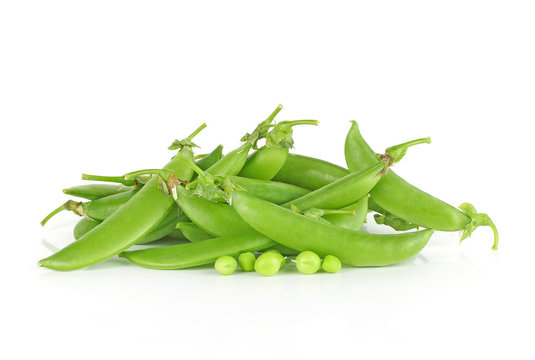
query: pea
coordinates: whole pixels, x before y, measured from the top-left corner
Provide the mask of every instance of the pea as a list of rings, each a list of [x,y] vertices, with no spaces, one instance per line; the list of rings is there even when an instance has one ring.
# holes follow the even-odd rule
[[[256,259],[255,255],[251,252],[244,252],[246,253],[241,253],[238,258],[238,262],[242,271],[250,272],[254,270],[254,266],[256,261]]]
[[[217,259],[214,265],[215,268],[220,274],[225,275],[229,275],[233,273],[234,273],[237,268],[237,262],[233,257],[227,255],[223,256],[222,256]]]
[[[271,276],[275,274],[280,270],[283,257],[279,254],[272,252],[266,252],[259,256],[254,265],[254,268],[256,272],[264,276]]]
[[[314,274],[320,269],[321,265],[321,260],[319,256],[315,253],[311,251],[303,251],[297,256],[295,260],[296,266],[299,271],[304,274]]]
[[[324,259],[322,264],[322,268],[325,272],[332,273],[337,273],[341,268],[341,261],[336,257],[332,255],[326,255]]]
[[[265,253],[273,253],[279,255],[282,259],[280,266],[280,269],[284,268],[286,265],[286,257],[283,256],[279,250],[275,249],[270,249],[264,252]]]

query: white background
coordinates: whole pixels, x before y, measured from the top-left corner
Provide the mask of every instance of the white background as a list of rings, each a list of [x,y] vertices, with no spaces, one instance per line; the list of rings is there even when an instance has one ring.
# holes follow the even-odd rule
[[[535,246],[532,225],[533,182],[532,178],[535,83],[535,13],[532,1],[218,1],[3,1],[0,6],[1,221],[2,225],[0,321],[2,358],[38,357],[44,359],[165,358],[322,358],[341,356],[348,358],[533,358],[533,263]],[[80,183],[80,173],[118,174],[137,169],[162,166],[172,154],[166,148],[174,138],[182,138],[204,121],[208,127],[197,140],[205,152],[222,142],[227,152],[239,145],[239,138],[267,116],[281,102],[285,107],[278,120],[309,118],[321,120],[319,128],[301,127],[295,130],[296,151],[344,165],[343,142],[351,119],[358,120],[364,136],[378,152],[395,143],[430,135],[434,143],[413,148],[395,170],[406,179],[456,206],[467,200],[491,215],[501,232],[500,251],[491,251],[491,230],[481,229],[459,247],[457,233],[437,233],[420,256],[397,266],[373,269],[344,268],[340,274],[303,276],[290,268],[270,279],[244,272],[223,278],[213,270],[165,271],[146,270],[116,258],[83,271],[61,273],[37,268],[36,261],[72,241],[73,214],[61,214],[42,230],[38,221],[66,198],[60,189]]]

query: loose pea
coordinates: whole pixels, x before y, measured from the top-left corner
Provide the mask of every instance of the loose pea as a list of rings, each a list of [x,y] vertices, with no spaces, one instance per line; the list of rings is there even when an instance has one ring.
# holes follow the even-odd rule
[[[296,266],[299,271],[304,274],[311,274],[316,273],[320,269],[321,265],[321,260],[319,256],[315,253],[311,251],[303,251],[297,256],[295,260]]]
[[[244,252],[246,253],[241,253],[238,258],[238,262],[242,271],[250,272],[254,270],[254,266],[256,261],[256,259],[255,255],[251,252]]]
[[[233,273],[234,273],[237,268],[237,262],[233,257],[229,256],[225,255],[227,256],[222,256],[217,259],[214,265],[215,268],[220,274],[225,275],[229,275]]]
[[[254,265],[254,268],[256,272],[264,276],[271,276],[275,274],[280,270],[283,257],[279,254],[272,252],[266,252],[259,256]]]
[[[283,256],[279,250],[275,249],[270,249],[264,252],[265,253],[273,253],[278,255],[282,258],[280,266],[280,269],[284,268],[286,265],[286,257]]]
[[[324,259],[322,264],[322,268],[325,272],[332,273],[337,273],[341,268],[341,261],[336,257],[332,255],[326,255]]]

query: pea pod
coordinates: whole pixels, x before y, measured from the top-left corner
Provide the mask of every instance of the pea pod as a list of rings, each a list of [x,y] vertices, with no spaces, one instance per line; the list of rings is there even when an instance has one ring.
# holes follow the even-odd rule
[[[333,225],[339,227],[357,231],[361,228],[364,223],[365,222],[368,208],[368,200],[369,196],[367,195],[354,203],[339,209],[349,211],[350,210],[354,212],[354,216],[343,215],[335,214],[328,214],[322,217]]]
[[[288,154],[286,161],[278,173],[274,176],[272,180],[292,184],[306,189],[315,190],[325,186],[349,174],[351,172],[344,168],[326,161],[306,156],[294,154]]]
[[[265,180],[246,178],[238,176],[230,176],[229,178],[232,182],[245,190],[252,193],[261,198],[267,201],[279,204],[285,203],[305,195],[309,193],[310,191],[306,189],[293,185],[280,182]]]
[[[138,191],[142,184],[135,187],[130,186],[102,184],[103,185],[108,185],[104,188],[113,189],[120,189],[120,191],[104,197],[99,198],[89,202],[77,202],[70,200],[63,204],[48,215],[40,224],[44,226],[49,219],[61,211],[66,210],[72,211],[78,215],[87,217],[99,222],[103,221],[128,201]],[[222,146],[220,145],[213,150],[213,151],[196,162],[197,166],[201,169],[205,169],[209,167],[220,159],[222,154]],[[125,177],[111,176],[85,175],[86,177],[97,178],[116,179]],[[168,229],[173,232],[176,223],[169,227],[159,227]]]
[[[214,237],[198,227],[198,226],[191,222],[179,222],[175,227],[180,230],[184,235],[186,239],[192,242],[203,241]]]
[[[71,211],[80,216],[85,216],[96,221],[103,221],[133,197],[140,189],[133,189],[133,190],[122,192],[86,202],[78,202],[70,200],[65,203],[48,215],[40,224],[44,226],[52,216],[56,215],[59,211],[64,210]]]
[[[224,237],[220,237],[197,242],[163,247],[156,247],[142,250],[126,251],[118,255],[138,265],[148,268],[165,270],[180,269],[213,263],[218,258],[225,255],[236,256],[243,252],[263,250],[275,244],[272,240],[254,231],[252,232]]]
[[[184,235],[179,230],[175,230],[176,223],[180,221],[188,221],[187,217],[183,214],[178,215],[174,212],[170,212],[164,220],[162,220],[160,224],[148,234],[136,242],[136,244],[145,244],[168,236],[175,239],[185,239]],[[73,233],[75,240],[79,239],[88,232],[97,226],[101,222],[84,217],[75,225]]]
[[[368,193],[380,180],[383,175],[387,172],[388,168],[384,162],[380,162],[367,169],[358,172],[349,174],[315,191],[313,191],[299,198],[281,205],[288,208],[292,204],[301,209],[305,210],[311,208],[337,209],[357,201],[368,194]]]
[[[232,195],[232,206],[245,221],[261,234],[281,244],[297,250],[308,250],[313,251],[322,257],[333,255],[339,258],[342,263],[353,266],[386,266],[407,260],[418,253],[427,243],[434,230],[426,230],[393,235],[377,235],[357,232],[322,223],[279,206],[257,198],[242,191],[235,191]]]
[[[382,175],[385,165],[383,164],[358,174],[350,174],[326,187],[322,188],[286,203],[282,206],[289,208],[292,204],[302,210],[307,210],[312,207],[331,209],[338,209],[363,197],[377,182]],[[201,197],[193,190],[180,190],[178,194],[178,204],[191,221],[205,231],[214,236],[225,236],[250,231],[250,226],[238,216],[234,210],[229,205],[208,200]],[[263,194],[257,194],[252,194],[262,196]]]
[[[494,233],[494,240],[493,249],[497,249],[498,243],[498,231],[488,215],[484,214],[478,214],[475,208],[469,204],[461,204],[461,211],[443,201],[436,198],[412,185],[390,170],[381,180],[374,189],[369,192],[376,204],[394,216],[423,227],[444,231],[456,231],[463,230],[462,240],[469,236],[479,226],[490,226]],[[348,166],[351,171],[358,171],[377,163],[379,159],[362,137],[356,121],[352,121],[351,128],[347,136],[345,146],[345,153]],[[396,148],[389,148],[386,155],[390,157],[403,156],[404,152]]]
[[[63,189],[63,193],[69,195],[86,199],[91,200],[95,200],[122,192],[132,191],[135,188],[132,186],[125,186],[121,184],[86,184]]]
[[[293,130],[293,126],[306,124],[311,125],[317,125],[319,122],[315,120],[298,120],[294,121],[286,121],[280,122],[266,135],[266,144],[261,148],[250,156],[239,174],[241,177],[245,177],[257,179],[270,180],[277,174],[284,164],[288,155],[288,150],[293,147],[294,142],[292,136]]]
[[[73,233],[75,240],[79,239],[84,235],[96,227],[100,224],[100,222],[90,219],[86,217],[84,217],[78,221],[74,228]]]
[[[153,176],[131,200],[119,209],[95,228],[83,236],[77,241],[67,246],[51,256],[41,260],[38,265],[52,269],[65,271],[79,269],[96,264],[109,258],[128,248],[153,230],[176,206],[172,197],[162,193],[159,178]],[[176,177],[182,180],[190,180],[193,174],[193,170],[182,162],[179,158],[175,157],[164,168],[174,172]],[[194,160],[192,139],[207,125],[203,124],[181,143],[177,147],[181,156]]]
[[[265,137],[271,124],[275,117],[282,109],[282,105],[279,105],[270,115],[265,121],[261,122],[253,132],[242,137],[243,144],[241,146],[225,155],[217,162],[206,170],[209,174],[218,175],[237,175],[242,169],[247,159],[250,149],[255,146],[258,140]]]

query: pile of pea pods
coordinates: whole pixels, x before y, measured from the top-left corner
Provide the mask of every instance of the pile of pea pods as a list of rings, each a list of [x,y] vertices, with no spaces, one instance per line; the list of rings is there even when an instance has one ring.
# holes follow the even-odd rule
[[[465,203],[456,208],[411,185],[391,170],[392,166],[404,157],[409,147],[430,142],[429,138],[418,139],[390,147],[380,156],[363,139],[356,122],[352,121],[345,143],[346,168],[315,158],[288,153],[294,144],[293,127],[300,125],[319,125],[316,120],[273,121],[283,107],[279,105],[267,119],[259,123],[255,129],[241,138],[242,145],[224,155],[221,145],[208,154],[196,155],[194,139],[207,125],[202,125],[183,140],[175,140],[169,148],[177,153],[164,167],[137,171],[120,176],[83,175],[82,179],[94,182],[62,190],[67,194],[87,201],[69,200],[46,217],[42,225],[60,211],[69,210],[82,217],[74,228],[74,242],[39,262],[39,266],[61,271],[77,270],[91,266],[116,256],[126,259],[125,264],[130,263],[153,269],[182,269],[212,264],[219,273],[229,275],[237,270],[269,276],[276,274],[289,263],[295,263],[295,268],[304,275],[319,272],[336,273],[343,267],[366,267],[385,266],[402,262],[416,255],[424,248],[435,231],[461,231],[461,240],[467,239],[478,226],[490,226],[494,233],[493,250],[498,248],[498,233],[496,227],[487,214],[477,212],[473,205]],[[370,211],[377,224],[390,227],[400,232],[391,234],[373,234],[360,230]],[[265,139],[265,146],[257,147],[260,139]],[[129,248],[141,244],[150,244],[143,247]]]

